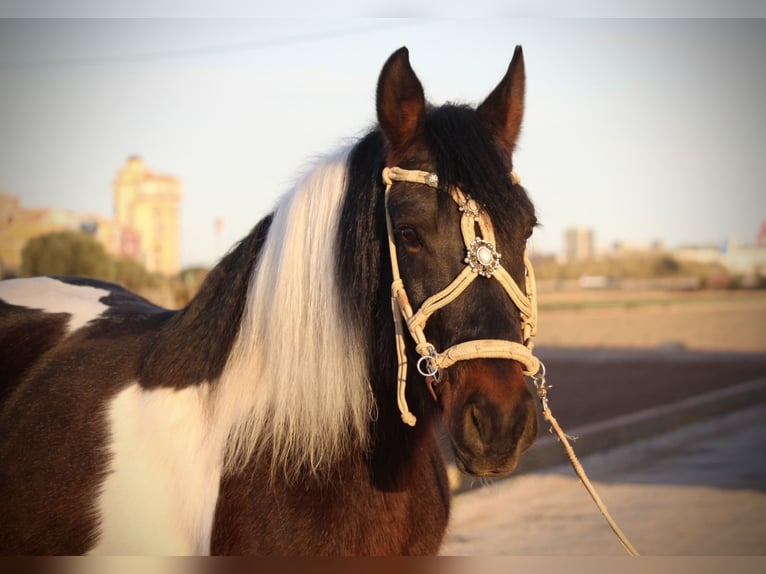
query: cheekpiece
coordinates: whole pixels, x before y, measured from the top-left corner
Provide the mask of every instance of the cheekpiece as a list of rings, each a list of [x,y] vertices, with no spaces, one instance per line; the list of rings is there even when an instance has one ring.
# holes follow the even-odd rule
[[[501,254],[497,252],[494,246],[490,243],[480,238],[476,238],[470,243],[465,261],[472,269],[480,275],[486,277],[492,277],[499,265]]]

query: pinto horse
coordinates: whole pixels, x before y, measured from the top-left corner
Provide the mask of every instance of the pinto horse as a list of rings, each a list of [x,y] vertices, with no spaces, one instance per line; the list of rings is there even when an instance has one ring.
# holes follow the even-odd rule
[[[212,269],[194,300],[178,311],[165,310],[116,285],[82,277],[17,278],[0,284],[0,553],[369,555],[437,553],[448,521],[450,498],[447,475],[433,429],[440,419],[447,430],[459,469],[477,477],[510,473],[537,433],[537,410],[525,377],[538,368],[529,343],[534,330],[533,285],[524,246],[536,223],[533,205],[512,172],[512,153],[522,122],[525,78],[522,50],[518,46],[505,76],[480,106],[428,106],[405,47],[392,54],[381,71],[376,96],[378,126],[354,145],[325,157]]]

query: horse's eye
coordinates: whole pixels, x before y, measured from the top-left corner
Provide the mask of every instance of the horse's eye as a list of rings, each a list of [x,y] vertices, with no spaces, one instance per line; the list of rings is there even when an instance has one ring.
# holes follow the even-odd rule
[[[411,227],[402,227],[397,230],[397,234],[399,237],[401,245],[408,251],[412,252],[416,252],[420,250],[422,246],[420,238],[416,230]]]
[[[535,228],[539,223],[536,216],[532,216],[530,224],[528,230],[526,234],[526,239],[529,239],[532,235]]]

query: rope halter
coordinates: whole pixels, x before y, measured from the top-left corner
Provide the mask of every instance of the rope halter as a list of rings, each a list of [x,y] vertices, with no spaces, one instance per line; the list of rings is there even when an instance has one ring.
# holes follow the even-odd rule
[[[501,254],[497,252],[493,227],[488,214],[472,199],[456,187],[448,191],[462,213],[460,227],[466,250],[465,267],[448,286],[425,300],[417,311],[413,313],[400,273],[388,202],[391,188],[395,181],[423,184],[438,190],[438,178],[436,174],[417,170],[407,170],[396,167],[386,167],[381,175],[386,186],[385,194],[387,229],[393,276],[391,291],[398,363],[397,400],[403,422],[411,426],[415,426],[416,418],[409,410],[405,396],[407,369],[404,329],[405,324],[416,346],[417,353],[421,356],[417,364],[418,371],[425,377],[438,381],[440,371],[449,367],[459,361],[478,358],[496,358],[517,360],[524,368],[524,373],[531,376],[537,374],[541,362],[532,354],[533,344],[532,339],[536,333],[537,315],[537,301],[533,268],[525,252],[526,288],[524,292],[500,263]],[[427,321],[434,313],[452,302],[479,276],[498,280],[521,314],[522,344],[508,340],[488,339],[474,340],[456,344],[440,353],[427,339],[424,332]],[[519,177],[511,171],[512,183],[519,184]],[[476,234],[477,224],[481,235]]]

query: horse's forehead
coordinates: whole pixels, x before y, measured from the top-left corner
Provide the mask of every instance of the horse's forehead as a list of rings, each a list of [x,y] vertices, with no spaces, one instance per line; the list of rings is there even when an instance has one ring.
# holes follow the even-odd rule
[[[80,328],[90,321],[101,316],[109,307],[100,300],[110,295],[108,290],[90,286],[74,285],[60,280],[48,277],[36,277],[15,279],[0,282],[0,299],[12,305],[34,309],[49,313],[65,313],[70,315],[67,331],[72,332]]]

